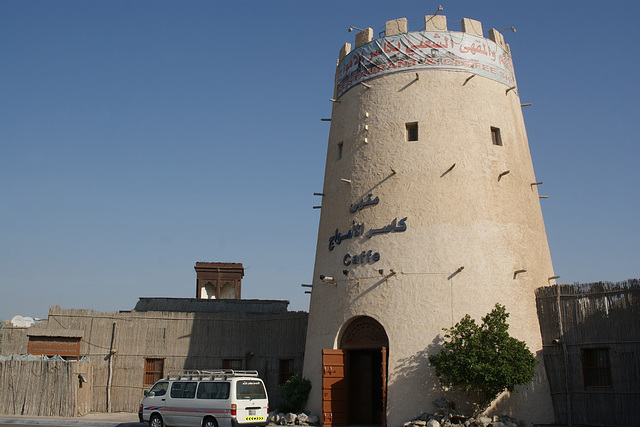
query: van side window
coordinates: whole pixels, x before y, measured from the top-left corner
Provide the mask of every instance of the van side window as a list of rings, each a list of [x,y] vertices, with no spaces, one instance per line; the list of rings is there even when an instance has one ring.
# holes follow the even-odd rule
[[[227,382],[201,382],[198,387],[197,394],[197,399],[228,399],[229,397],[230,384]]]
[[[163,396],[165,395],[168,388],[168,383],[166,382],[159,382],[154,385],[150,391],[150,393],[154,393],[154,396]]]
[[[262,381],[243,380],[239,380],[236,384],[237,399],[262,399],[266,398],[266,395]]]
[[[179,398],[190,399],[195,397],[195,395],[197,384],[196,382],[173,382],[171,389],[171,398]]]

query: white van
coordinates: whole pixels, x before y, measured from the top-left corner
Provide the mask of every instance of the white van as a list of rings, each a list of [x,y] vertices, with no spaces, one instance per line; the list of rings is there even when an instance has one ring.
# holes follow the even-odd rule
[[[217,370],[196,371],[192,370],[173,373],[155,383],[142,400],[139,410],[139,418],[142,423],[149,422],[150,427],[177,426],[225,427],[250,427],[267,425],[268,405],[268,397],[263,381],[258,377],[258,371]]]

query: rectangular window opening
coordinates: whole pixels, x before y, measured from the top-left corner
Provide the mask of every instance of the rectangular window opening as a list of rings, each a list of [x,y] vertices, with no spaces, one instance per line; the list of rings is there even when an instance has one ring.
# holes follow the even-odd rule
[[[609,348],[592,348],[590,349],[582,349],[582,360],[584,384],[585,388],[590,387],[612,387],[611,370]]]
[[[411,142],[414,141],[418,141],[418,122],[412,122],[410,123],[406,123],[407,141]]]
[[[79,360],[80,356],[80,337],[66,337],[44,336],[29,336],[28,347],[28,353],[35,355],[44,355],[50,357],[58,355],[59,356],[66,360]]]
[[[293,365],[294,359],[279,359],[279,372],[278,385],[282,385],[294,375],[293,369]]]
[[[223,359],[222,362],[222,369],[242,370],[243,368],[243,360],[241,359]]]
[[[338,148],[337,159],[340,160],[342,158],[343,154],[343,142],[339,142],[341,143],[338,143]]]
[[[493,145],[501,146],[503,145],[501,137],[500,129],[496,127],[491,127],[491,131],[492,141]]]
[[[145,358],[144,386],[149,386],[154,384],[162,378],[163,378],[164,358]]]

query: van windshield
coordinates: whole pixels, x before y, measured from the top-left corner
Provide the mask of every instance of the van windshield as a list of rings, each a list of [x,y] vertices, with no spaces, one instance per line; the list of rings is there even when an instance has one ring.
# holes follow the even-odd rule
[[[236,386],[238,399],[266,399],[266,394],[263,383],[261,381],[251,380],[239,380]]]

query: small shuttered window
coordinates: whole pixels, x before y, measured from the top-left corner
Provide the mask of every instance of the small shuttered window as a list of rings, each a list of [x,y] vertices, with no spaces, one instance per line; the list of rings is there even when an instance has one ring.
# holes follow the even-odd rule
[[[409,123],[406,123],[406,127],[407,141],[411,142],[414,141],[418,141],[418,122],[413,122]]]
[[[144,385],[149,386],[154,384],[164,376],[163,372],[164,370],[164,358],[145,358],[145,362]]]
[[[582,358],[584,385],[586,387],[612,387],[611,370],[609,348],[594,348],[590,349],[582,349]]]
[[[222,364],[222,369],[242,370],[243,368],[243,360],[241,359],[223,359]]]
[[[491,127],[491,131],[492,141],[493,145],[501,146],[503,145],[501,137],[500,129],[496,127]]]

